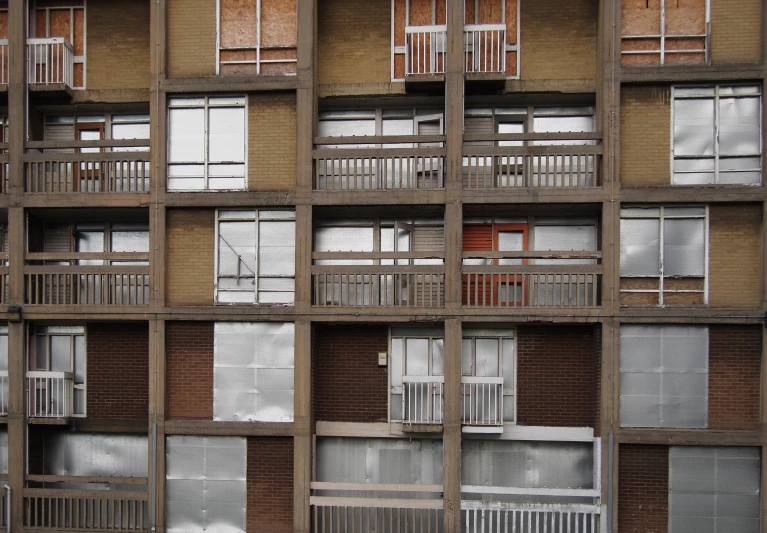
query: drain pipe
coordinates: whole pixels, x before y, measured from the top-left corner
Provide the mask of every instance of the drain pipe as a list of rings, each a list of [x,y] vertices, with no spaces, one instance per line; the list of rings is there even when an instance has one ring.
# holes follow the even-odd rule
[[[7,533],[11,533],[11,487],[7,484],[5,484],[4,487],[6,490],[5,515],[6,513],[6,527]]]

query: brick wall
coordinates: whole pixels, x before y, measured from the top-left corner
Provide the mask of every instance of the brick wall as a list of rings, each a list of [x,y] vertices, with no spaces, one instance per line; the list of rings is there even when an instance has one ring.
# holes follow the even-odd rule
[[[597,0],[521,0],[520,11],[520,31],[521,79],[527,80],[538,79],[592,79],[596,77],[597,26],[598,4]]]
[[[760,381],[762,330],[761,326],[709,326],[709,400],[708,407],[709,429],[720,430],[759,430]]]
[[[91,90],[149,88],[149,54],[150,4],[144,0],[111,0],[113,1],[90,2],[87,8],[87,87]]]
[[[296,94],[261,94],[249,95],[248,156],[248,190],[286,190],[295,188],[296,174]]]
[[[190,418],[213,419],[213,352],[214,324],[210,322],[168,322],[166,328],[166,418]]]
[[[598,391],[596,387],[599,370],[599,357],[601,342],[595,328],[591,326],[570,326],[564,327],[542,326],[520,326],[517,330],[517,419],[519,425],[581,427],[595,427],[598,414]]]
[[[167,0],[167,68],[169,77],[215,76],[216,48],[216,2],[212,0]]]
[[[760,303],[761,271],[761,207],[757,205],[723,205],[718,204],[710,206],[709,235],[709,305],[713,307],[758,307]]]
[[[711,4],[711,59],[713,65],[748,63],[758,63],[761,57],[762,31],[761,23],[762,19],[761,0],[713,0]]]
[[[247,521],[246,530],[250,533],[291,533],[293,529],[293,438],[265,437],[261,438],[249,437],[247,441]]]
[[[671,155],[670,120],[670,91],[669,87],[647,86],[623,86],[621,90],[621,101],[620,126],[621,130],[620,173],[621,186],[629,188],[670,185],[671,179],[670,159]]]
[[[625,445],[619,447],[618,516],[618,530],[622,533],[666,533],[668,529],[668,460],[669,448],[665,446]]]
[[[387,420],[387,391],[388,385],[387,368],[377,367],[377,353],[388,351],[388,330],[386,326],[351,325],[347,326],[334,326],[316,325],[313,331],[312,373],[313,377],[314,413],[315,420],[347,422],[374,422]]]
[[[167,214],[166,263],[166,296],[168,305],[182,306],[197,305],[212,305],[214,296],[213,286],[214,282],[214,271],[215,211],[211,209],[190,209],[188,210],[169,210]]]
[[[126,322],[122,323],[91,323],[87,325],[87,418],[92,419],[137,420],[147,420],[149,409],[149,345],[148,324],[144,322],[135,323]]]
[[[328,0],[318,4],[318,58],[317,75],[319,84],[360,83],[386,83],[390,81],[391,43],[391,0]]]

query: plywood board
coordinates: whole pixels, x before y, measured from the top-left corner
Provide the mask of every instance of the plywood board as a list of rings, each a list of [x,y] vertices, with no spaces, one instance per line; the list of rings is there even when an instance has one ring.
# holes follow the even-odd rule
[[[409,22],[411,26],[432,25],[432,4],[431,0],[410,0],[410,13]]]
[[[660,0],[622,0],[622,36],[641,35],[659,35],[661,30],[660,25]]]
[[[705,33],[705,0],[666,0],[666,35],[699,35]]]
[[[296,0],[261,0],[261,44],[266,46],[271,45],[296,46],[297,42],[297,9]]]
[[[671,65],[675,64],[680,65],[705,64],[705,53],[701,52],[697,53],[683,53],[665,54],[665,65]]]
[[[626,66],[639,66],[660,65],[660,53],[655,54],[627,55],[625,54],[621,56],[621,65]]]
[[[664,305],[702,305],[704,301],[702,293],[664,293]]]
[[[436,0],[436,25],[446,25],[446,0]]]
[[[84,0],[36,0],[35,5],[36,8],[45,8],[64,7],[68,8],[73,7],[84,7]]]
[[[659,290],[659,282],[658,278],[624,278],[626,277],[620,279],[620,290]]]
[[[84,87],[84,64],[78,63],[73,65],[73,81],[74,87]]]
[[[649,38],[647,39],[635,39],[623,40],[622,45],[622,51],[660,51],[660,39]]]
[[[83,9],[76,9],[74,12],[74,32],[73,36],[74,40],[73,45],[74,55],[79,56],[85,56],[85,13]]]
[[[503,23],[503,2],[506,0],[479,0],[479,24],[498,24]]]
[[[476,4],[476,0],[465,0],[465,24],[475,24],[476,22],[475,14]]]
[[[517,44],[518,24],[518,0],[506,0],[506,40],[507,44]],[[515,66],[516,64],[516,58],[515,60]]]
[[[8,39],[8,11],[0,11],[0,39]]]
[[[47,35],[46,12],[41,10],[35,12],[35,37],[44,37]]]
[[[510,52],[506,52],[506,75],[510,77],[516,76],[518,75],[517,68],[518,63],[517,56],[517,52],[513,51]]]
[[[659,301],[658,299],[659,295],[656,293],[620,293],[620,305],[658,305]]]
[[[50,10],[50,25],[48,37],[62,37],[69,40],[71,35],[71,14],[69,10],[57,10]]]
[[[296,73],[296,63],[261,63],[261,74],[287,74]]]
[[[664,281],[664,290],[704,290],[704,280],[701,278],[666,278]]]
[[[405,77],[405,56],[402,54],[396,54],[394,58],[394,79],[401,79]]]
[[[222,47],[231,47],[256,46],[256,0],[220,0],[220,42]]]
[[[698,38],[672,38],[666,37],[666,50],[705,50],[705,38],[702,37]]]
[[[405,42],[406,0],[395,0],[394,7],[394,42],[395,46],[404,46]]]
[[[256,65],[254,64],[224,64],[220,65],[220,75],[251,75],[255,76],[257,74]]]

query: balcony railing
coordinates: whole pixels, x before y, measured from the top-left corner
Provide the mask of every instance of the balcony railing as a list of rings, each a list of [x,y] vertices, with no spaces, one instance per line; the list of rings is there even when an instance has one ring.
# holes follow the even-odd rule
[[[313,533],[357,533],[363,531],[382,533],[437,533],[443,529],[443,501],[440,496],[443,491],[443,485],[408,484],[338,483],[322,482],[311,482],[313,493],[311,498]],[[330,494],[326,496],[317,493]]]
[[[544,307],[567,308],[594,308],[600,305],[602,266],[598,264],[551,264],[553,260],[583,263],[601,260],[601,252],[570,252],[566,251],[536,252],[500,252],[464,252],[462,269],[463,295],[463,305],[471,307],[518,307],[533,308]],[[536,259],[549,264],[524,264]]]
[[[409,26],[405,28],[406,37],[405,60],[405,75],[421,75],[444,74],[446,66],[446,25],[435,25],[433,26]]]
[[[601,175],[602,149],[601,144],[586,144],[602,138],[599,133],[569,133],[468,135],[463,138],[467,143],[464,149],[463,166],[463,186],[467,189],[503,189],[520,188],[559,189],[600,187],[602,183]],[[521,146],[526,141],[531,141],[539,144],[527,146]],[[554,144],[565,141],[568,145]],[[505,143],[499,146],[495,143]]]
[[[34,418],[67,418],[71,416],[73,411],[73,377],[71,372],[35,371],[27,371],[27,416]]]
[[[403,376],[402,410],[403,423],[415,425],[430,424],[443,424],[444,376]]]
[[[0,39],[0,85],[7,85],[9,82],[9,50],[8,39]]]
[[[484,73],[505,74],[506,68],[506,24],[481,24],[479,25],[464,25],[464,39],[465,73]]]
[[[48,263],[43,265],[24,265],[25,284],[25,303],[35,305],[92,305],[141,306],[149,304],[149,277],[148,254],[137,252],[117,252],[113,253],[29,253],[25,255],[27,261],[36,261]],[[100,261],[104,264],[92,264]]]
[[[596,533],[601,531],[600,525],[601,507],[595,504],[564,504],[461,500],[462,528],[463,533],[511,533],[515,532],[536,533],[561,532]]]
[[[137,193],[148,192],[150,187],[150,156],[148,139],[131,140],[71,141],[48,141],[28,142],[26,147],[41,151],[30,151],[23,156],[26,193]],[[75,150],[82,150],[77,153],[71,153]]]
[[[0,370],[0,416],[7,416],[8,412],[8,370]]]
[[[502,429],[504,417],[503,412],[503,391],[504,377],[478,377],[464,376],[461,378],[463,399],[462,412],[462,424],[479,428]]]
[[[29,84],[46,86],[57,85],[63,85],[68,88],[73,88],[73,46],[64,38],[54,37],[52,38],[27,38],[27,79]]]

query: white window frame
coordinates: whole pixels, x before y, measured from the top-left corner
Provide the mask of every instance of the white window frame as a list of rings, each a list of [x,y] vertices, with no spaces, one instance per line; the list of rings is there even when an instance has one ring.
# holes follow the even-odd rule
[[[503,392],[501,400],[502,425],[516,425],[517,417],[517,346],[517,336],[515,328],[494,329],[486,328],[469,328],[465,327],[462,333],[462,348],[461,352],[462,362],[462,377],[476,377],[476,341],[480,339],[495,339],[499,340],[498,378],[505,378],[503,354],[503,341],[512,341],[512,365],[513,371],[512,388],[503,387]],[[471,361],[471,372],[467,374],[463,370],[463,345],[464,341],[470,341],[472,346]],[[504,420],[508,415],[503,406],[503,400],[507,397],[513,398],[510,420]]]
[[[249,100],[247,95],[200,95],[196,96],[173,96],[168,98],[167,135],[167,149],[168,153],[167,170],[167,190],[174,192],[211,192],[231,190],[247,190],[248,186],[249,134]],[[209,152],[210,137],[209,132],[209,112],[210,108],[231,108],[242,109],[244,116],[243,161],[210,161]],[[172,109],[204,109],[203,141],[204,145],[204,153],[201,161],[170,162],[169,158],[170,154],[171,137],[170,130]],[[243,164],[242,186],[231,188],[210,188],[210,165]],[[187,166],[189,165],[199,165],[203,167],[203,187],[198,189],[170,188],[170,169],[174,166]],[[240,98],[242,103],[232,103]]]
[[[254,208],[249,210],[235,209],[216,209],[214,257],[214,301],[216,305],[293,306],[295,302],[295,270],[292,276],[259,276],[260,253],[259,242],[259,221],[277,221],[281,222],[292,221],[295,229],[295,209],[285,209]],[[219,288],[219,278],[220,248],[228,245],[221,242],[220,227],[221,222],[254,222],[254,242],[256,250],[256,262],[252,269],[246,264],[246,270],[250,270],[254,278],[254,302],[229,302],[219,301],[219,292],[245,292],[243,291],[229,291]],[[294,280],[293,300],[289,303],[258,303],[260,278],[279,279],[290,279]],[[240,214],[229,218],[222,218],[221,213],[238,213]],[[275,216],[262,213],[273,213],[275,212],[285,213],[287,216]],[[288,291],[266,291],[270,292],[290,292]],[[295,245],[293,259],[295,265]]]
[[[40,328],[30,327],[30,333],[27,337],[28,341],[28,353],[27,368],[30,370],[41,370],[46,371],[50,369],[51,360],[50,345],[50,337],[55,336],[70,336],[70,371],[72,374],[73,389],[72,406],[72,412],[71,416],[74,418],[85,418],[87,415],[87,384],[88,352],[87,329],[83,326],[68,325],[64,326],[52,326],[52,327],[61,329],[61,332],[45,332],[46,326]],[[83,383],[77,383],[75,376],[75,364],[74,359],[76,337],[82,337],[84,346],[83,377]],[[34,369],[30,368],[37,357],[37,345],[36,340],[41,337],[47,337],[46,369]],[[83,398],[83,413],[75,413],[75,401],[74,396],[76,390],[82,390]]]
[[[675,172],[675,161],[687,159],[712,159],[714,162],[713,181],[706,184],[719,185],[720,173],[720,162],[722,158],[734,159],[739,158],[760,158],[760,168],[732,170],[726,172],[733,173],[748,171],[761,173],[764,164],[762,150],[763,143],[762,124],[763,105],[761,88],[757,85],[716,85],[703,87],[672,86],[670,133],[671,141],[671,159],[670,164],[672,185],[679,186],[699,186],[695,184],[682,184],[676,183],[676,174],[694,173],[692,172]],[[758,153],[744,155],[724,156],[720,155],[720,92],[722,88],[734,88],[737,87],[752,88],[756,90],[756,94],[732,94],[724,95],[724,98],[758,98],[760,103],[760,109],[758,117],[760,123],[758,144],[760,148]],[[676,156],[675,151],[675,127],[676,100],[714,100],[714,154],[710,156],[701,154],[690,156]],[[686,94],[680,95],[680,89],[690,90],[696,88],[706,91],[713,89],[714,93]],[[744,183],[731,185],[748,186],[761,186],[761,178],[759,183],[752,184]]]
[[[645,216],[634,215],[624,216],[624,209],[621,209],[620,216],[621,222],[625,219],[659,219],[659,255],[658,259],[659,273],[655,275],[630,275],[620,271],[620,278],[659,278],[658,289],[620,289],[620,293],[658,293],[658,306],[666,305],[664,301],[664,293],[703,293],[703,305],[708,305],[709,281],[709,206],[691,205],[682,206],[627,206],[627,209],[659,209],[659,215],[654,215],[649,213]],[[698,275],[665,275],[663,266],[664,250],[664,223],[665,219],[704,219],[704,233],[703,237],[704,247],[704,262],[703,266],[704,272],[702,276]],[[682,289],[672,290],[665,290],[664,281],[668,277],[703,278],[703,291]],[[698,215],[665,215],[665,208],[704,208],[704,214]]]

